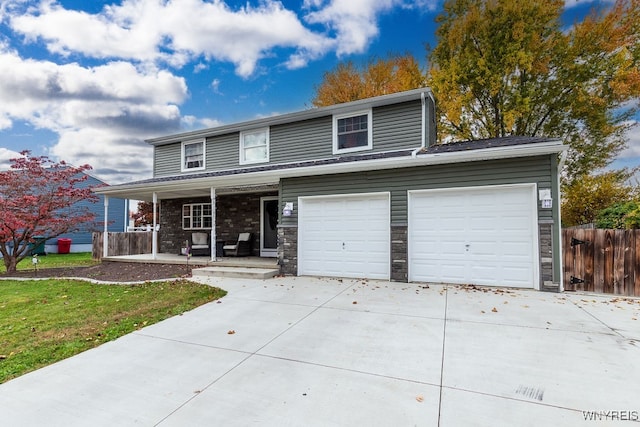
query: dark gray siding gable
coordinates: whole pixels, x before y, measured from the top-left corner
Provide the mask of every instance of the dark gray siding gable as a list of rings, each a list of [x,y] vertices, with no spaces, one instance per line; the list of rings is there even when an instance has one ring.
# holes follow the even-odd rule
[[[331,158],[342,156],[333,154],[333,117],[329,115],[319,118],[272,126],[269,128],[270,150],[268,164],[283,164]],[[372,112],[373,149],[354,153],[355,155],[385,152],[419,148],[422,141],[422,108],[420,99],[413,101],[374,108]],[[206,172],[239,168],[239,132],[210,137],[206,138]],[[154,150],[154,177],[181,175],[181,142],[170,144],[156,146]],[[428,122],[425,134],[428,138],[431,132]]]
[[[270,129],[270,159],[271,163],[286,163],[317,159],[322,159],[332,157],[332,116],[327,116],[320,118],[282,125],[272,126]]]
[[[181,143],[174,144],[164,145],[154,147],[154,170],[153,176],[156,177],[174,175],[180,173],[181,167]]]
[[[418,148],[421,144],[422,132],[421,128],[422,124],[422,112],[421,103],[419,100],[408,103],[398,104],[373,109],[373,152],[379,152],[400,150],[405,149]]]
[[[432,189],[526,183],[536,183],[540,189],[551,188],[553,184],[551,163],[555,156],[540,156],[536,157],[484,161],[393,169],[334,175],[292,178],[282,180],[281,191],[282,202],[295,202],[293,216],[283,218],[282,225],[297,225],[297,197],[304,196],[361,193],[387,191],[391,193],[391,223],[407,224],[407,190]],[[539,219],[552,219],[552,210],[538,208]]]
[[[208,138],[206,141],[206,170],[221,170],[234,168],[239,166],[239,132]]]

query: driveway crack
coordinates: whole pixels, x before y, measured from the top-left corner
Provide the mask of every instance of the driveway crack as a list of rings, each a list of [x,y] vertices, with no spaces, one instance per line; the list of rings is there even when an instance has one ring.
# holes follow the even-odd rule
[[[444,286],[445,293],[445,297],[443,327],[442,347],[441,364],[439,392],[438,411],[438,426],[440,426],[441,414],[442,403],[443,389],[443,377],[445,357],[446,331],[447,322],[448,302],[448,287]]]

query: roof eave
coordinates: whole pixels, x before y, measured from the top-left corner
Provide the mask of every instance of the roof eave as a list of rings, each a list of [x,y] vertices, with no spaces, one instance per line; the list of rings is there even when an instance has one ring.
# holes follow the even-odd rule
[[[359,109],[370,108],[421,99],[421,93],[431,93],[430,89],[426,88],[418,89],[370,98],[324,107],[315,108],[286,114],[261,118],[210,128],[149,139],[145,141],[152,145],[157,146],[189,140],[200,139],[213,136],[227,134],[249,129],[295,122],[358,110]]]
[[[277,184],[280,179],[287,178],[367,171],[420,166],[478,161],[554,154],[565,151],[569,148],[557,139],[548,142],[502,147],[495,147],[477,150],[427,154],[420,154],[414,157],[407,156],[329,164],[316,166],[311,166],[216,176],[206,176],[182,180],[158,182],[159,183],[126,184],[96,189],[96,193],[114,197],[135,198],[126,195],[143,194],[150,195],[155,192],[173,192],[201,188],[254,185]]]

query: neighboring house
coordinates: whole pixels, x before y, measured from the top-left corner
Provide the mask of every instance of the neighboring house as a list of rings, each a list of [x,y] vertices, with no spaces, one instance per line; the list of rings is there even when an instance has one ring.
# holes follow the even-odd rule
[[[98,189],[98,193],[109,196],[158,201],[162,215],[154,251],[178,254],[182,243],[196,230],[207,230],[213,240],[233,241],[241,231],[255,234],[253,254],[257,256],[276,256],[283,274],[387,279],[398,281],[499,285],[541,289],[543,285],[560,284],[561,270],[558,160],[566,148],[559,140],[518,137],[433,145],[436,139],[434,100],[427,88],[148,140],[154,147],[154,167],[152,179]]]
[[[45,251],[48,253],[58,253],[58,239],[66,238],[71,240],[70,252],[92,252],[92,233],[95,231],[103,231],[103,227],[105,215],[104,208],[104,196],[99,194],[99,201],[95,203],[85,202],[79,202],[78,205],[83,206],[87,206],[95,215],[95,219],[96,225],[87,229],[71,233],[67,233],[47,241],[45,245]],[[125,225],[128,220],[128,201],[120,198],[110,198],[108,210],[108,231],[113,232],[121,232],[125,231]],[[87,179],[77,184],[77,188],[95,187],[106,186],[107,184],[99,179],[91,175],[87,174]]]

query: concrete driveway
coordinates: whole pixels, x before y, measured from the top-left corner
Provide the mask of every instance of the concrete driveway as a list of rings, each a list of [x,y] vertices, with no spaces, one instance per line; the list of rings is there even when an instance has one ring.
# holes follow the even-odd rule
[[[265,425],[270,426],[561,426],[592,425],[594,416],[602,424],[619,425],[620,420],[640,418],[640,301],[597,296],[394,283],[371,281],[287,277],[268,280],[208,279],[230,293],[222,300],[146,328],[82,354],[0,385],[0,424],[15,426],[219,426]]]

